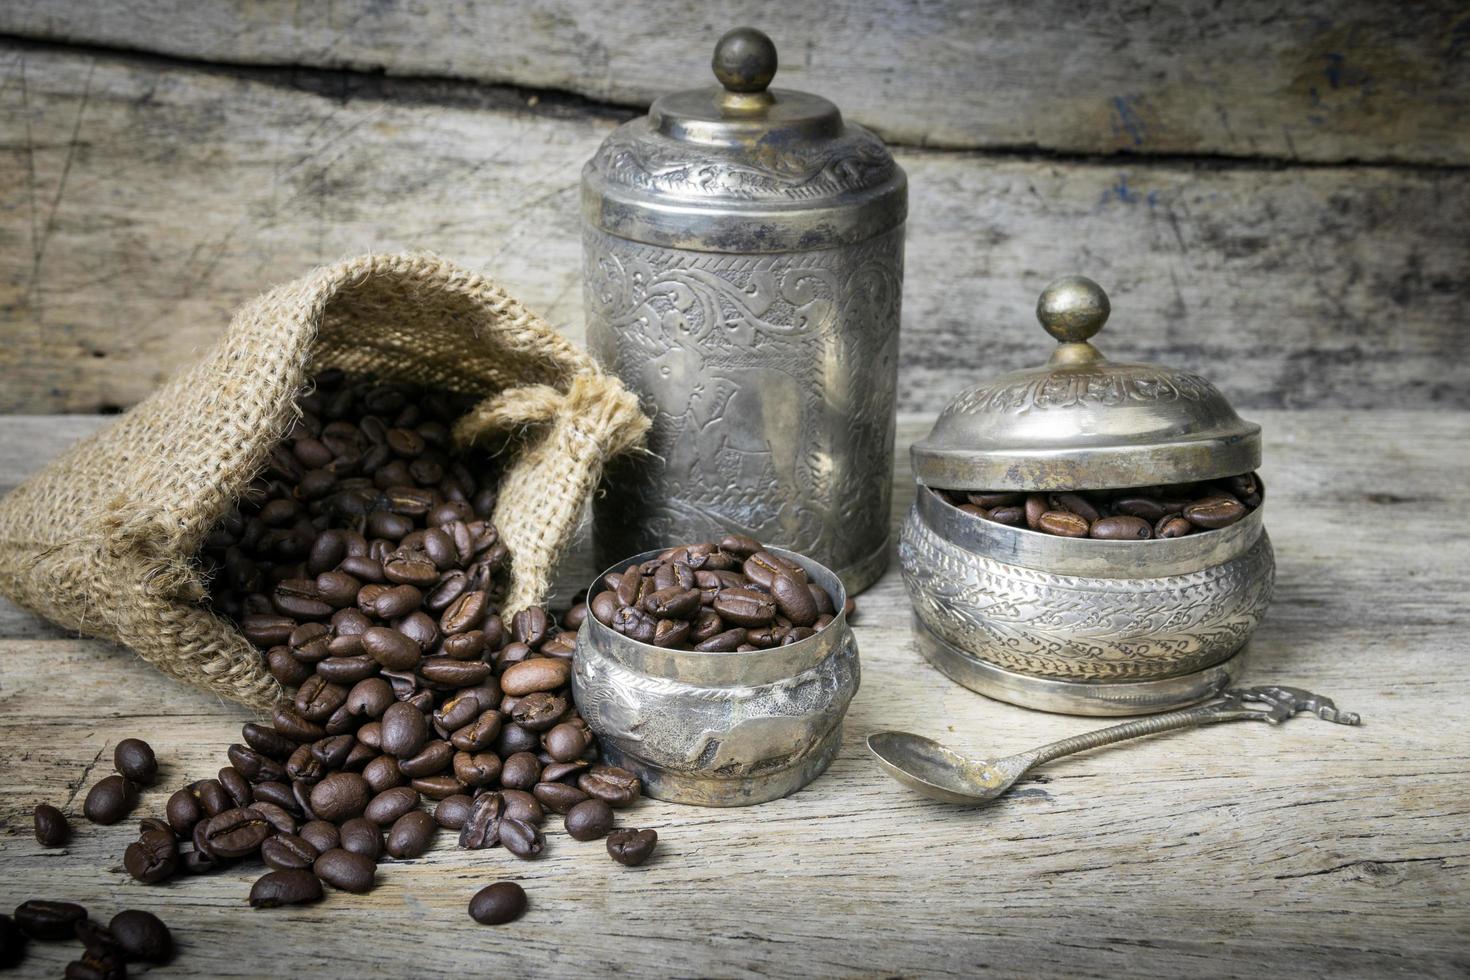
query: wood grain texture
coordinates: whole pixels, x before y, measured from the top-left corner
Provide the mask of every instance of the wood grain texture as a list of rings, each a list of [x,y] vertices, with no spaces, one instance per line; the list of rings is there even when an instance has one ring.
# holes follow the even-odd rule
[[[1328,694],[1365,717],[1363,728],[1345,729],[1302,716],[1277,729],[1241,724],[1167,735],[1054,762],[1007,798],[981,811],[931,804],[885,779],[860,746],[864,732],[895,727],[921,731],[975,754],[1013,751],[1102,725],[1100,720],[1052,716],[991,702],[951,684],[918,660],[909,634],[907,601],[895,572],[862,597],[857,629],[865,676],[848,718],[843,750],[827,774],[798,795],[754,809],[715,811],[645,801],[620,819],[660,830],[659,856],[642,870],[616,868],[597,843],[579,844],[553,829],[544,859],[520,864],[502,852],[463,853],[444,835],[425,859],[384,864],[376,891],[294,911],[251,911],[243,903],[256,867],[150,888],[129,881],[119,863],[132,823],[101,829],[80,821],[66,851],[42,851],[29,836],[29,808],[46,799],[74,814],[121,737],[147,736],[165,768],[164,785],[145,794],[138,815],[159,812],[170,786],[214,773],[245,714],[165,680],[124,651],[67,637],[12,610],[0,617],[0,909],[36,895],[80,900],[107,914],[128,905],[156,910],[174,927],[181,956],[157,975],[262,976],[307,969],[324,978],[445,973],[488,965],[499,975],[594,974],[764,976],[862,975],[1191,976],[1462,976],[1470,966],[1470,869],[1465,713],[1470,700],[1470,543],[1461,532],[1470,497],[1470,412],[1263,412],[1269,525],[1279,559],[1278,596],[1254,642],[1248,682],[1287,682]],[[94,420],[34,421],[0,417],[0,487],[13,483]],[[503,876],[524,880],[533,908],[520,923],[494,929],[474,926],[463,909],[476,887]],[[17,976],[57,975],[69,948],[40,947]],[[896,517],[913,497],[905,452],[900,452]],[[900,447],[928,431],[929,416],[902,417]]]
[[[580,168],[617,119],[555,107],[426,100],[440,89],[395,81],[333,94],[298,87],[286,73],[166,69],[131,59],[0,46],[0,336],[0,412],[97,411],[135,403],[222,333],[234,308],[271,285],[299,276],[316,264],[363,251],[427,247],[490,275],[577,339],[583,334],[577,190]],[[1041,286],[1062,272],[1084,271],[1110,289],[1115,313],[1100,345],[1115,358],[1158,360],[1204,372],[1241,406],[1470,406],[1462,349],[1463,312],[1470,307],[1470,170],[1151,163],[1141,159],[1090,163],[906,150],[898,154],[911,180],[900,403],[907,410],[935,411],[977,378],[1043,362],[1050,346],[1030,312]]]
[[[572,92],[591,99],[640,106],[669,89],[713,84],[708,66],[714,42],[724,30],[747,22],[763,28],[777,41],[782,61],[777,84],[822,93],[891,140],[914,145],[971,148],[1024,147],[1071,153],[1185,153],[1322,161],[1359,160],[1470,163],[1470,13],[1453,1],[1385,5],[1368,0],[1282,4],[1273,0],[1075,3],[1065,0],[978,4],[965,0],[826,0],[797,4],[739,0],[718,6],[661,0],[518,0],[489,4],[465,0],[428,4],[397,0],[341,0],[327,5],[285,0],[146,0],[100,5],[82,0],[13,0],[0,8],[0,30],[17,36],[122,47],[214,62],[344,68],[401,75],[447,77]]]

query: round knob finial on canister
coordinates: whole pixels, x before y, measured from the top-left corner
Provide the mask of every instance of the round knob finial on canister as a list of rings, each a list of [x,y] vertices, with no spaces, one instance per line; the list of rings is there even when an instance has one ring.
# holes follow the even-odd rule
[[[1104,290],[1095,282],[1083,276],[1075,275],[1060,278],[1049,284],[1041,293],[1036,308],[1037,317],[1044,329],[1057,340],[1064,343],[1082,343],[1098,333],[1106,322],[1110,313],[1110,302]]]
[[[727,32],[717,43],[712,60],[712,68],[717,78],[727,91],[739,93],[757,93],[765,91],[777,70],[777,52],[774,44],[768,36],[755,28],[741,27]]]

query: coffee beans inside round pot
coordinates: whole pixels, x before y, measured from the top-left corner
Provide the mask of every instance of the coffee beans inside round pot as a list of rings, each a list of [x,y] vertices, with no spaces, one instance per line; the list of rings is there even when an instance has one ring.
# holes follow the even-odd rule
[[[811,581],[804,567],[773,553],[751,538],[730,534],[717,543],[706,542],[670,548],[651,560],[608,573],[595,588],[586,608],[597,621],[634,640],[668,648],[706,652],[745,652],[797,642],[830,624],[837,613],[833,596]]]
[[[469,904],[469,914],[476,922],[486,925],[497,925],[511,922],[523,915],[527,907],[527,897],[522,887],[517,882],[501,881],[483,888],[474,895]]]
[[[1261,505],[1264,487],[1255,472],[1215,481],[1115,490],[1084,490],[1048,493],[993,491],[933,490],[944,500],[965,512],[993,522],[1063,537],[1088,537],[1104,540],[1136,541],[1154,538],[1174,538],[1231,526]]]

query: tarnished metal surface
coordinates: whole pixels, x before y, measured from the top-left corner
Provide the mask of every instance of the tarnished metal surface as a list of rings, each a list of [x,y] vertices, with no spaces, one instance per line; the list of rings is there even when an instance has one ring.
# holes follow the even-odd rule
[[[961,393],[945,408],[928,437],[912,446],[913,467],[920,482],[936,488],[1035,491],[1099,488],[1107,489],[1208,480],[1249,472],[1260,465],[1260,426],[1242,420],[1212,383],[1195,374],[1158,366],[1113,363],[1089,342],[1109,318],[1110,302],[1098,284],[1077,276],[1057,280],[1044,291],[1038,303],[1037,317],[1059,345],[1046,365],[983,382]]]
[[[632,552],[736,531],[812,556],[837,572],[851,593],[870,585],[886,567],[907,180],[877,136],[846,122],[825,98],[760,85],[775,69],[773,48],[754,31],[723,38],[714,66],[728,87],[677,93],[658,99],[648,116],[616,129],[583,171],[584,265],[588,344],[594,355],[639,395],[654,422],[648,456],[608,469],[606,493],[596,502],[596,549],[605,563]]]
[[[764,802],[794,793],[824,771],[840,746],[842,720],[861,680],[857,644],[842,613],[815,636],[788,646],[751,652],[711,653],[669,650],[630,640],[589,616],[579,630],[572,686],[579,711],[597,736],[605,758],[638,774],[648,795],[669,801],[710,806],[737,806]],[[839,607],[847,595],[833,572],[797,554],[771,549],[804,567],[812,581],[830,592]],[[656,556],[654,551],[618,562],[618,569]]]
[[[1230,535],[1211,551],[1172,548],[1185,539],[1133,542],[1048,538],[1044,544],[1053,561],[1031,554],[1026,566],[1008,560],[1006,548],[986,548],[1005,539],[1000,534],[974,538],[978,551],[947,538],[945,530],[961,523],[985,521],[952,508],[923,488],[903,527],[899,551],[904,577],[918,618],[939,637],[997,667],[1033,676],[1073,681],[1154,680],[1197,671],[1221,662],[1241,647],[1258,625],[1269,602],[1274,580],[1274,561],[1268,539],[1258,521],[1244,533]],[[1148,553],[1156,551],[1166,573],[1147,574]],[[1123,556],[1124,575],[1109,573],[1107,563]],[[1012,537],[1042,538],[1037,532],[1008,528]],[[1196,562],[1191,568],[1169,553],[1182,550]]]

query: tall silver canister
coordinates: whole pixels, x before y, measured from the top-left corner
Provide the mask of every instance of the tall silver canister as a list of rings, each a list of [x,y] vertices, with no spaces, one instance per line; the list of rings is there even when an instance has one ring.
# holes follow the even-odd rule
[[[907,177],[877,136],[844,120],[835,104],[813,94],[767,88],[777,68],[776,50],[768,37],[748,27],[725,34],[714,51],[713,69],[721,85],[664,95],[646,115],[615,129],[583,170],[584,272],[588,344],[594,356],[638,394],[653,421],[647,456],[608,468],[606,490],[595,503],[595,538],[602,565],[642,551],[739,532],[813,558],[837,572],[851,594],[875,582],[887,565]]]

